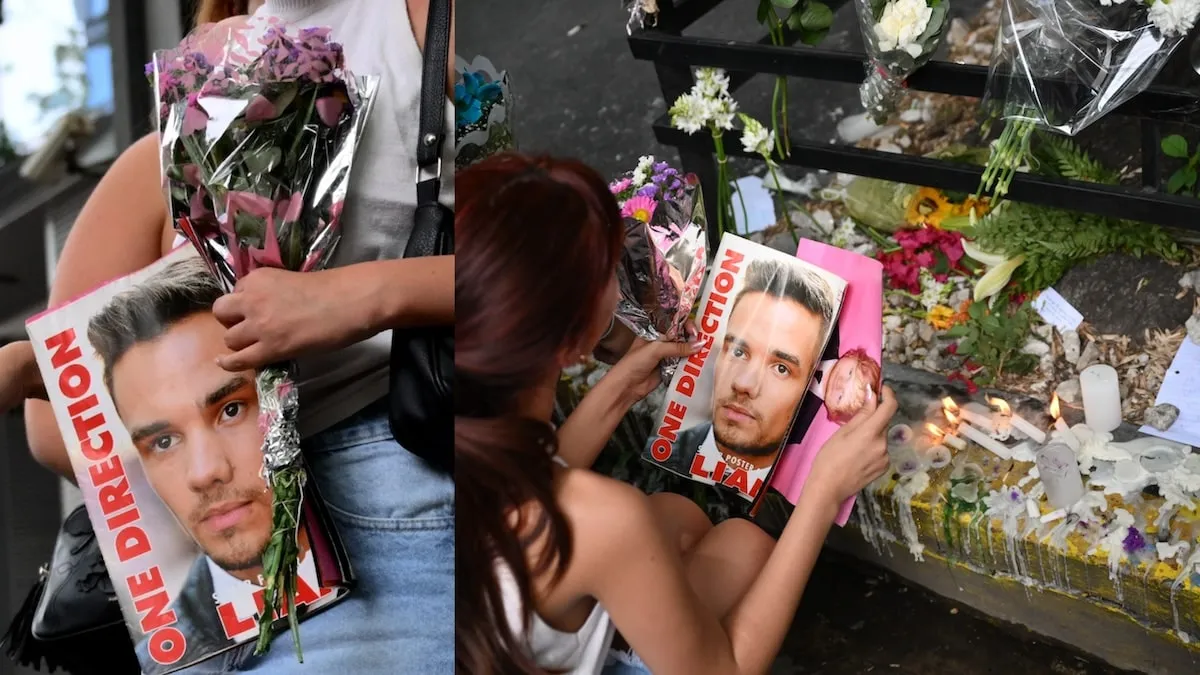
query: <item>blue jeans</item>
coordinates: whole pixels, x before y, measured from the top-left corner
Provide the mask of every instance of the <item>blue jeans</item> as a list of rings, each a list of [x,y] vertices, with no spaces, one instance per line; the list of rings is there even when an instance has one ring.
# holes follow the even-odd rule
[[[653,675],[649,669],[633,651],[624,651],[613,648],[608,655],[605,665],[600,675]]]
[[[203,675],[244,671],[268,675],[290,674],[303,675],[328,674],[450,675],[454,668],[454,485],[451,477],[435,472],[397,443],[390,431],[384,404],[380,402],[302,444],[311,472],[337,524],[358,582],[353,591],[336,605],[302,622],[300,633],[305,663],[298,664],[289,631],[279,632],[266,656],[254,658],[252,642],[179,672],[189,675]]]

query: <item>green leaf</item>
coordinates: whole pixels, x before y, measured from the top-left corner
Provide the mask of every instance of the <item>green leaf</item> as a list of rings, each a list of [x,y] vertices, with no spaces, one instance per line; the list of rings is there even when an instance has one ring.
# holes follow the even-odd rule
[[[799,0],[771,0],[771,3],[775,6],[781,9],[790,9],[794,7],[798,4]]]
[[[811,1],[806,6],[801,14],[800,20],[800,25],[805,29],[812,31],[819,31],[827,29],[832,25],[834,19],[834,15],[831,9],[823,3],[815,1]]]
[[[973,302],[968,308],[968,316],[973,320],[978,321],[984,316],[986,307],[984,303],[978,302]]]
[[[954,339],[967,336],[968,327],[963,324],[959,324],[952,327],[943,333],[943,337]]]
[[[760,0],[757,12],[757,21],[760,23],[766,23],[770,12],[772,11],[771,8],[770,0]]]
[[[959,343],[957,353],[963,355],[970,355],[974,354],[975,344],[975,340],[972,338],[968,338]]]
[[[1190,166],[1184,168],[1182,172],[1184,176],[1184,184],[1186,188],[1191,188],[1195,186],[1197,181],[1197,169]]]
[[[828,28],[814,31],[801,28],[800,31],[800,41],[805,44],[811,46],[816,46],[821,43],[829,32]]]
[[[1161,147],[1164,154],[1170,157],[1179,158],[1188,158],[1188,143],[1181,135],[1173,134],[1162,139],[1161,143]]]
[[[1170,177],[1167,184],[1167,192],[1171,194],[1177,194],[1184,186],[1186,178],[1183,168],[1174,172]]]

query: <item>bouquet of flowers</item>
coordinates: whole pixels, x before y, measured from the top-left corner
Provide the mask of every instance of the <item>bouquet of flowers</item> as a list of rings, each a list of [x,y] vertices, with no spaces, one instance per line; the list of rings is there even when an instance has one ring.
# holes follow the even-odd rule
[[[995,145],[979,190],[1002,197],[1012,177],[1028,160],[1031,134],[1036,129],[1073,136],[1148,87],[1193,26],[1200,9],[1200,0],[1003,0],[1001,23],[989,70],[988,84],[981,104],[987,117],[1005,120],[1005,128]]]
[[[459,60],[456,65],[456,82],[454,90],[456,117],[456,168],[462,169],[494,154],[516,148],[513,132],[512,103],[508,71],[498,71],[489,60],[483,57],[478,57],[469,63]]]
[[[949,21],[949,0],[855,0],[869,61],[869,72],[860,89],[860,97],[864,107],[877,123],[883,123],[899,102],[905,80],[918,68],[928,62],[940,44]]]
[[[328,29],[305,29],[293,35],[273,19],[249,18],[198,27],[174,49],[157,52],[146,70],[156,86],[163,180],[175,225],[198,250],[228,291],[251,270],[264,266],[303,272],[320,269],[328,263],[340,236],[340,218],[355,154],[378,87],[378,77],[356,78],[344,68],[342,46],[330,41]],[[302,660],[295,607],[298,548],[296,533],[305,474],[301,465],[294,363],[263,368],[257,375],[264,443],[264,475],[274,497],[273,535],[263,555],[264,583],[258,654],[269,648],[273,619],[286,607],[298,656]]]
[[[634,170],[623,175],[609,186],[618,202],[626,225],[626,245],[617,271],[620,294],[616,317],[641,339],[677,341],[687,339],[687,322],[701,285],[706,267],[706,232],[699,183],[694,175],[682,175],[665,162],[656,162],[654,156],[643,156]],[[670,363],[663,366],[663,379],[668,382],[676,364]]]

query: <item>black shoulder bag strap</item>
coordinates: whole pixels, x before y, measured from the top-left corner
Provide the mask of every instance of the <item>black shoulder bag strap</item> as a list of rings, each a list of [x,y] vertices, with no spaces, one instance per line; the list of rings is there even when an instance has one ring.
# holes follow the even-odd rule
[[[453,329],[453,325],[394,329],[391,350],[389,417],[392,433],[401,445],[439,470],[453,473]],[[451,0],[430,0],[428,13],[423,66],[416,180],[417,204],[412,231],[404,253],[405,258],[454,254],[454,212],[439,202],[442,174],[442,148],[447,139],[445,108],[451,22]]]

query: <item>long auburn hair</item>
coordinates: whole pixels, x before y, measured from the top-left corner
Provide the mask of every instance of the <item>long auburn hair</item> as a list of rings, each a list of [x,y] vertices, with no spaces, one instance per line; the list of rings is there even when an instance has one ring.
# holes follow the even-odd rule
[[[532,579],[552,570],[555,581],[563,574],[572,555],[572,534],[553,492],[554,429],[549,424],[522,416],[517,409],[527,392],[544,382],[561,350],[578,345],[592,329],[622,249],[623,227],[616,202],[602,176],[579,161],[504,153],[456,173],[455,356],[455,428],[457,525],[456,548],[456,672],[465,674],[498,673],[541,673],[509,625],[497,575],[497,562],[506,565],[516,579],[526,631],[533,613]],[[527,562],[526,548],[535,541],[547,544],[532,568]]]

